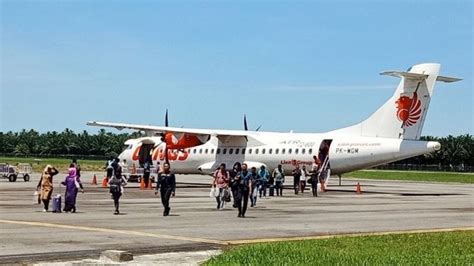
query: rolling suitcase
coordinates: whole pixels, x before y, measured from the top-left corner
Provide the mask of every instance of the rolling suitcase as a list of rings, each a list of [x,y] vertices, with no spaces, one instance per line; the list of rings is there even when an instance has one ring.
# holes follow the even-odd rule
[[[271,185],[269,189],[269,196],[273,197],[274,195],[274,185]]]
[[[52,206],[52,212],[55,213],[61,213],[62,205],[62,203],[61,194],[57,194],[57,195],[53,197]]]

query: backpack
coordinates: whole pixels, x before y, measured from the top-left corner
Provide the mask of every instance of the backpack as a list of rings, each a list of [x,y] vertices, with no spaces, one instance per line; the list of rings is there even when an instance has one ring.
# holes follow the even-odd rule
[[[122,192],[121,191],[121,180],[117,179],[116,177],[112,177],[112,179],[110,181],[109,190],[110,188],[110,193],[114,194]]]

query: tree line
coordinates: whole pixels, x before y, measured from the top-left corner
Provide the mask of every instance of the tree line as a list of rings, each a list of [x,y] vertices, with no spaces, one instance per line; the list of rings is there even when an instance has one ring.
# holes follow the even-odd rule
[[[0,132],[0,154],[15,156],[77,156],[81,157],[94,156],[104,158],[120,154],[127,139],[145,136],[141,132],[114,134],[101,129],[95,134],[91,134],[86,131],[80,133],[76,133],[70,129],[66,129],[62,132],[51,131],[53,132],[40,133],[34,130],[23,130],[19,132]],[[424,136],[420,140],[433,141],[437,141],[441,143],[442,147],[439,151],[419,156],[401,161],[398,163],[412,164],[435,165],[459,165],[474,166],[474,136],[467,134],[466,135],[442,137]]]
[[[145,136],[141,132],[114,134],[116,133],[107,132],[103,129],[99,130],[97,134],[91,134],[86,131],[80,133],[76,133],[70,129],[66,129],[62,132],[51,131],[53,132],[40,133],[34,130],[23,130],[20,132],[0,132],[0,154],[16,156],[29,156],[29,155],[50,157],[53,156],[62,156],[95,157],[99,158],[116,157],[123,149],[124,143],[127,139]]]

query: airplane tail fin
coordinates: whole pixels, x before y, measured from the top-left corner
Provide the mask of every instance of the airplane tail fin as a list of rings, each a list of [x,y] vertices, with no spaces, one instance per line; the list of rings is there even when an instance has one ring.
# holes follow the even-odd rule
[[[425,63],[413,66],[405,72],[397,71],[392,71],[382,72],[381,75],[387,75],[402,78],[395,92],[391,98],[366,120],[353,126],[334,131],[334,133],[340,133],[351,134],[370,137],[379,137],[409,139],[419,139],[420,137],[434,87],[436,81],[451,82],[459,81],[461,79],[439,76],[440,64],[430,63]]]

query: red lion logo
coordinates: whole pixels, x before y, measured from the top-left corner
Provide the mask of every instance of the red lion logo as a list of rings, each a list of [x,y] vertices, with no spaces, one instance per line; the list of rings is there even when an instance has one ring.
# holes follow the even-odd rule
[[[409,127],[415,124],[420,119],[421,115],[421,102],[418,98],[417,92],[414,91],[413,98],[406,96],[401,96],[396,102],[397,112],[397,116],[399,120],[403,122],[402,127]]]

